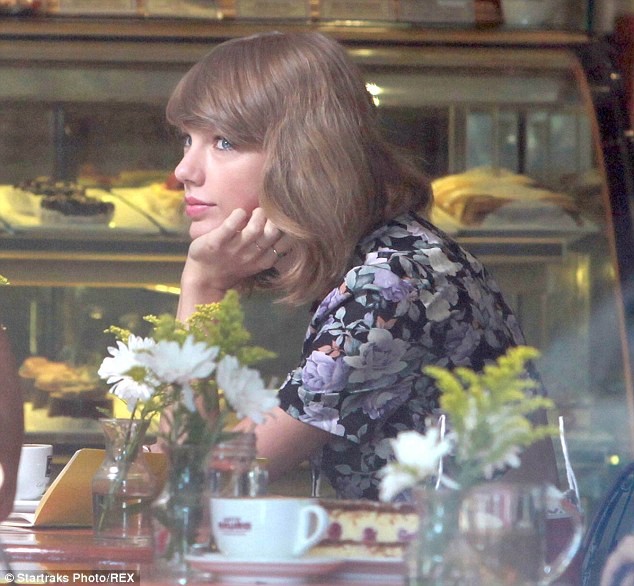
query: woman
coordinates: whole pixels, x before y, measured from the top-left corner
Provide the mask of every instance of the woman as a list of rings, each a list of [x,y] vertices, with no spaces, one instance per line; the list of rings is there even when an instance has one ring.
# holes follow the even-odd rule
[[[178,316],[185,320],[199,304],[220,301],[228,289],[273,288],[289,303],[313,302],[315,306],[298,368],[290,373],[280,392],[281,405],[274,418],[256,428],[259,454],[269,459],[272,478],[321,453],[322,469],[341,498],[377,498],[378,480],[375,474],[389,458],[389,439],[404,429],[424,430],[426,419],[438,405],[438,391],[420,369],[427,364],[471,366],[478,369],[524,339],[516,320],[494,282],[480,263],[425,219],[433,201],[429,181],[414,164],[386,142],[379,129],[375,108],[359,71],[339,44],[322,34],[310,33],[265,33],[220,44],[189,71],[175,89],[167,107],[167,119],[184,133],[184,154],[174,173],[183,184],[192,240],[182,276]]]

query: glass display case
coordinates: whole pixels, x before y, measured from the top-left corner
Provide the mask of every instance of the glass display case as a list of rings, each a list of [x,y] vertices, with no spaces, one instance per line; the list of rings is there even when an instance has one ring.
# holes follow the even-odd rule
[[[436,201],[432,219],[490,267],[520,319],[529,343],[543,351],[538,367],[566,425],[567,436],[583,497],[591,507],[622,463],[632,459],[634,424],[630,339],[633,313],[627,290],[634,271],[630,201],[634,193],[631,136],[628,132],[620,80],[600,42],[572,32],[540,31],[422,29],[413,27],[274,24],[273,29],[317,28],[342,40],[364,71],[386,132],[395,142],[416,154],[421,166],[434,180]],[[0,272],[13,284],[0,290],[1,312],[21,365],[34,355],[78,367],[97,365],[110,341],[103,331],[110,324],[137,327],[145,314],[174,310],[180,271],[187,249],[187,227],[161,195],[181,149],[164,120],[164,107],[171,90],[185,70],[217,42],[270,27],[255,23],[64,19],[8,21],[0,34]],[[105,223],[56,223],[16,208],[13,195],[23,182],[42,177],[81,184],[91,196],[114,204],[115,214]],[[247,326],[257,342],[277,352],[279,358],[261,366],[265,376],[280,379],[294,365],[308,319],[307,308],[287,309],[262,294],[244,300]],[[31,388],[27,400],[27,433],[74,447],[96,441],[94,419],[77,407],[79,395],[64,404]]]

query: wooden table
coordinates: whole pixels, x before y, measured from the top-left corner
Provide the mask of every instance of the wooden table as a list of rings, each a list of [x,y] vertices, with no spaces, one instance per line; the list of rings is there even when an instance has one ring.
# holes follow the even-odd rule
[[[0,524],[0,542],[14,574],[61,573],[61,577],[68,576],[68,586],[88,583],[72,579],[72,572],[85,572],[89,576],[101,570],[103,576],[108,572],[124,572],[121,581],[100,581],[99,584],[121,583],[129,572],[136,573],[134,584],[145,586],[165,586],[176,583],[175,579],[165,575],[154,559],[154,553],[150,547],[138,547],[107,545],[95,539],[91,529],[24,529]],[[373,575],[368,574],[351,577],[349,567],[347,576],[337,571],[327,576],[306,577],[300,576],[288,583],[294,586],[305,583],[314,586],[369,586],[404,586],[407,580],[396,573],[391,567],[388,573],[383,574],[380,569]],[[235,586],[236,582],[209,574],[187,582],[192,586],[212,585]],[[567,586],[578,584],[578,559],[556,584]],[[240,577],[240,584],[250,586],[268,583],[265,575],[261,579]],[[0,557],[0,585],[6,581],[3,561]],[[562,545],[567,537],[562,532]],[[31,583],[43,584],[34,579]]]
[[[12,574],[17,577],[16,583],[43,583],[41,577],[48,573],[69,585],[87,583],[79,580],[95,580],[91,583],[108,584],[121,583],[107,578],[109,572],[120,576],[120,581],[125,581],[129,573],[137,573],[133,578],[138,586],[160,586],[177,583],[165,575],[155,562],[152,548],[107,545],[95,539],[90,529],[27,529],[0,525],[0,540]],[[287,584],[309,583],[313,586],[367,586],[368,582],[359,578],[350,578],[334,573],[327,577],[318,576],[304,579],[300,576]],[[236,583],[218,576],[206,575],[187,583],[193,586],[205,584],[232,586]],[[405,580],[396,575],[390,575],[383,580],[371,579],[374,586],[402,586]],[[249,579],[240,578],[240,584],[250,586],[266,584],[266,577]],[[5,562],[0,558],[0,583],[10,582],[6,577]],[[75,572],[89,577],[72,579]],[[100,575],[99,582],[91,576]]]

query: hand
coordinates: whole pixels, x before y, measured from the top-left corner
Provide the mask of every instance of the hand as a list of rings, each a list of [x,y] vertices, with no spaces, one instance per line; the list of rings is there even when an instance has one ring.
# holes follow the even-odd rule
[[[194,239],[190,245],[181,281],[181,302],[179,306],[179,318],[183,319],[192,312],[197,304],[219,301],[227,290],[238,286],[248,278],[276,265],[289,249],[289,239],[267,219],[261,208],[256,208],[250,216],[242,209],[235,209],[220,226]]]

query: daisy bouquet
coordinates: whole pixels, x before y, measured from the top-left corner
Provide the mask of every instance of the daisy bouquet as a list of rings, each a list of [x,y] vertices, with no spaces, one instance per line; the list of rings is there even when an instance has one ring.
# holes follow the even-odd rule
[[[551,409],[554,405],[552,401],[536,393],[539,383],[527,374],[527,363],[540,355],[536,349],[528,346],[518,346],[510,349],[495,362],[487,365],[480,374],[466,367],[459,367],[451,371],[443,367],[429,366],[424,368],[424,373],[435,379],[441,392],[440,403],[441,420],[446,421],[447,432],[442,424],[429,426],[424,435],[414,430],[402,432],[391,441],[395,459],[381,470],[380,498],[388,502],[405,490],[434,480],[450,489],[467,488],[484,479],[491,479],[497,471],[520,466],[520,453],[534,442],[557,433],[557,428],[547,425],[535,425],[527,415],[539,409]],[[443,471],[443,460],[447,456],[452,456],[452,476]]]
[[[248,417],[255,423],[262,422],[269,412],[278,405],[277,390],[267,389],[258,371],[249,365],[274,355],[261,347],[250,345],[250,334],[243,326],[243,316],[237,292],[230,291],[222,302],[200,306],[184,323],[168,314],[143,318],[152,325],[150,336],[138,336],[127,330],[112,326],[106,331],[117,336],[116,346],[108,348],[109,356],[104,359],[97,373],[111,386],[109,391],[124,401],[130,413],[121,459],[121,483],[125,476],[126,464],[136,457],[149,422],[158,415],[161,419],[159,437],[166,447],[192,444],[200,447],[203,453],[237,434],[226,430],[229,416]],[[132,425],[139,421],[146,425]],[[119,488],[114,484],[113,493]]]

